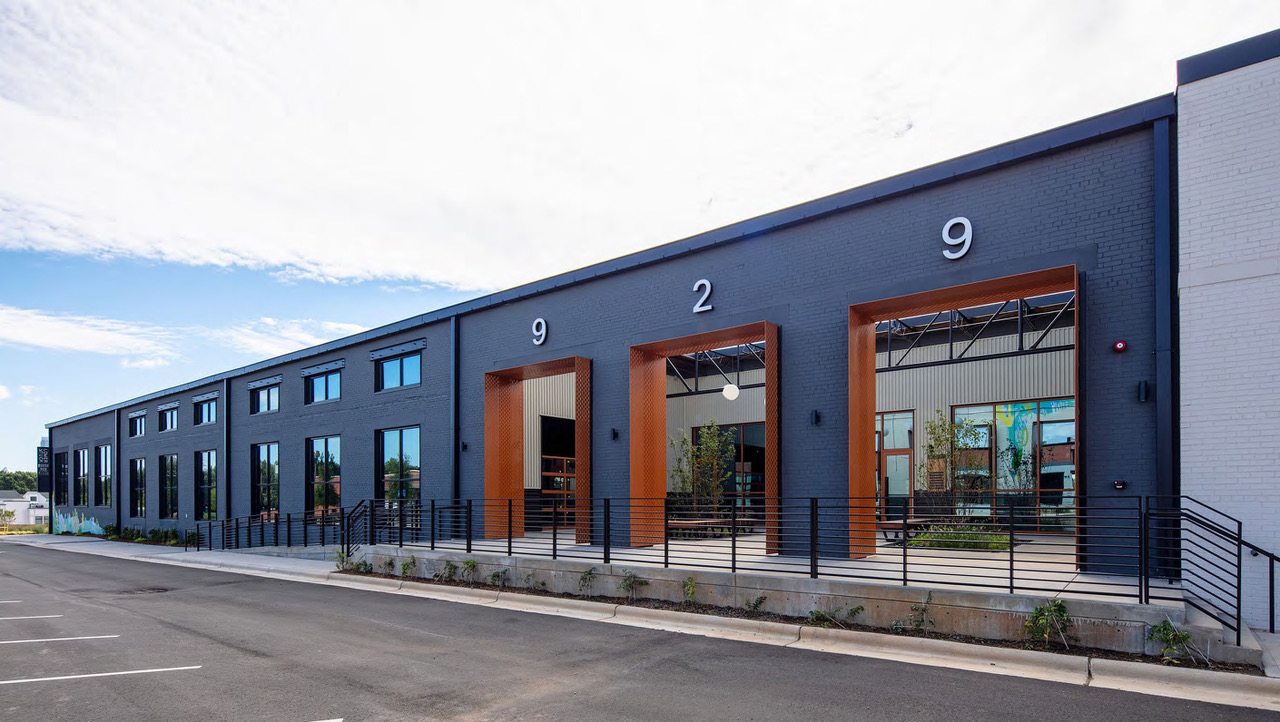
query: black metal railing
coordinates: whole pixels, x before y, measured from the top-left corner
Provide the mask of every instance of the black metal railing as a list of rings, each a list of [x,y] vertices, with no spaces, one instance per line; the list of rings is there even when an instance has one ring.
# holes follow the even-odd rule
[[[1243,541],[1241,522],[1189,497],[1115,497],[1073,504],[1036,504],[1036,497],[1014,496],[986,506],[895,506],[878,500],[841,497],[767,498],[755,495],[730,495],[715,501],[668,498],[581,499],[556,495],[541,499],[476,499],[452,503],[435,501],[361,500],[355,506],[200,523],[197,528],[199,549],[225,549],[282,546],[338,545],[349,558],[364,545],[418,546],[436,550],[729,571],[779,573],[890,584],[964,588],[1027,594],[1068,594],[1126,599],[1138,602],[1182,601],[1216,618],[1239,637],[1242,629],[1242,554],[1246,548],[1271,560],[1270,617],[1274,630],[1276,555]]]

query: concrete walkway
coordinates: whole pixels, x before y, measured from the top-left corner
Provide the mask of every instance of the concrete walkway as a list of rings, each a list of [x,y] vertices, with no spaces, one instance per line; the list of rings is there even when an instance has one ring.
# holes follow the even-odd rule
[[[1214,703],[1280,711],[1280,670],[1274,665],[1280,651],[1280,635],[1259,635],[1268,651],[1266,677],[1069,656],[1043,652],[964,644],[941,640],[727,618],[699,614],[631,607],[626,605],[449,586],[337,573],[332,561],[291,557],[270,557],[237,552],[185,551],[179,548],[106,541],[91,537],[25,535],[0,537],[0,554],[5,544],[23,544],[129,560],[185,566],[469,604],[758,643],[1105,688]]]

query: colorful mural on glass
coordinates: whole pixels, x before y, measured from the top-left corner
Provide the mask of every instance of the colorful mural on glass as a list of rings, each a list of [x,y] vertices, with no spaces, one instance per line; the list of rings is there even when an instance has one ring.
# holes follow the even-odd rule
[[[87,518],[82,514],[63,514],[59,513],[54,516],[54,534],[68,533],[77,534],[83,533],[92,534],[106,534],[103,528],[95,519]]]

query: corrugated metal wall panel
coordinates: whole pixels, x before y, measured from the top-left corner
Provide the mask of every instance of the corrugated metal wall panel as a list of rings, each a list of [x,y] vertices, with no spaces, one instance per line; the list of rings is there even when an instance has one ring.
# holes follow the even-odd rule
[[[736,400],[730,401],[718,392],[667,399],[667,435],[669,440],[675,438],[681,430],[692,435],[691,429],[713,420],[720,425],[738,423],[756,423],[765,421],[765,388],[743,389]],[[766,374],[762,368],[741,373],[741,385],[764,384]],[[699,388],[722,388],[725,384],[724,377],[701,377]],[[678,379],[668,377],[668,393],[683,393],[685,389]],[[668,445],[667,469],[671,469],[675,459],[674,450]]]
[[[969,362],[876,373],[877,412],[915,411],[915,436],[917,457],[923,452],[924,435],[921,429],[925,420],[933,417],[935,410],[942,410],[946,415],[952,406],[1072,396],[1075,391],[1075,350],[1066,350],[1058,352],[976,360]]]
[[[523,381],[524,405],[523,438],[524,442],[524,488],[541,488],[540,472],[541,464],[541,415],[563,418],[575,419],[575,386],[576,374],[569,373]]]

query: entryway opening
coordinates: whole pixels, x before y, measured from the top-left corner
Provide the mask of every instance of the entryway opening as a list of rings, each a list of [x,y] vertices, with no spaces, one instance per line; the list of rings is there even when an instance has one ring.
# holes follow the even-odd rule
[[[591,360],[576,356],[485,373],[485,496],[483,516],[484,539],[496,539],[573,528],[575,544],[591,543],[592,504],[591,471]]]

